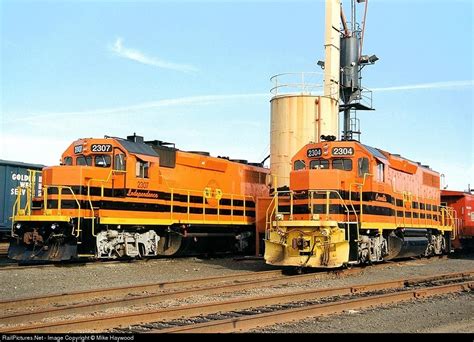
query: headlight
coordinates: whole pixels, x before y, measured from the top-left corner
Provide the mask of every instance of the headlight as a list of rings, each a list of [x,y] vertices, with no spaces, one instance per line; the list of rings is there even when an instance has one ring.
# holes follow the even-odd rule
[[[56,223],[54,223],[51,225],[51,229],[54,231],[55,230],[60,226]]]

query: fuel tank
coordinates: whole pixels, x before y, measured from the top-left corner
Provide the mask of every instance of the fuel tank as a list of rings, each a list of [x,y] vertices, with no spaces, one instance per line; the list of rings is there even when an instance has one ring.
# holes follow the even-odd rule
[[[388,260],[398,258],[403,258],[410,257],[419,256],[424,254],[428,246],[429,241],[428,238],[428,231],[425,229],[406,229],[402,230],[397,230],[389,235],[388,240],[388,247],[389,255],[384,259]]]

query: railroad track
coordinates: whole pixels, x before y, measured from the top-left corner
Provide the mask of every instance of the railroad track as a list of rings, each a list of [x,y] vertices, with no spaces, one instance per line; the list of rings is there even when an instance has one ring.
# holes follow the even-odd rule
[[[304,319],[310,317],[321,316],[340,313],[350,310],[358,310],[371,307],[392,304],[399,302],[462,291],[474,291],[474,281],[470,280],[442,285],[434,285],[413,290],[400,290],[379,294],[378,290],[373,293],[363,293],[356,298],[350,299],[351,295],[341,296],[326,301],[311,301],[305,300],[283,305],[275,305],[248,310],[234,311],[201,317],[195,317],[167,322],[141,325],[125,330],[116,330],[124,332],[157,333],[217,333],[242,332],[261,327]],[[367,287],[382,288],[390,283],[366,285]]]
[[[0,264],[0,272],[5,271],[30,270],[33,269],[43,269],[59,267],[59,268],[80,267],[91,265],[103,264],[105,265],[131,263],[142,263],[153,262],[163,260],[169,260],[166,258],[157,258],[155,259],[151,259],[137,260],[135,259],[129,260],[75,260],[66,262],[50,263],[26,264],[18,264],[17,262],[11,261],[7,263]],[[414,258],[415,259],[405,260],[389,261],[379,264],[373,265],[374,266],[381,265],[385,265],[393,263],[398,263],[411,262],[418,259]],[[433,257],[431,258],[437,260],[441,259],[445,259],[448,257],[445,255]],[[240,261],[251,260],[253,259],[234,258],[235,261]],[[424,262],[429,262],[430,259],[419,259]],[[8,247],[6,247],[6,254],[8,251]]]
[[[10,313],[30,307],[34,307],[37,312],[37,307],[42,305],[57,306],[70,306],[80,301],[84,302],[91,301],[104,306],[109,303],[111,308],[115,302],[114,300],[105,301],[104,298],[116,297],[119,301],[128,296],[136,296],[143,294],[144,300],[153,300],[152,294],[159,294],[161,301],[165,298],[172,299],[183,297],[190,294],[197,294],[196,289],[188,290],[191,287],[201,286],[199,294],[218,292],[222,292],[228,288],[223,286],[219,287],[213,285],[225,282],[229,283],[247,281],[245,284],[241,283],[236,286],[236,284],[229,286],[228,289],[235,290],[241,290],[259,285],[272,278],[272,285],[278,285],[278,283],[283,283],[287,280],[286,273],[280,270],[252,273],[243,273],[234,275],[177,281],[152,283],[148,284],[117,287],[66,293],[62,293],[0,301],[0,308],[3,312]],[[310,275],[302,275],[298,277],[293,277],[292,281],[303,281],[309,279],[321,279],[336,276],[360,274],[364,269],[363,267],[349,269],[339,269],[327,271],[311,272]],[[182,289],[189,288],[186,290],[180,291],[165,295],[158,293],[164,290]],[[392,263],[385,263],[370,266],[377,268],[383,268],[392,265]],[[414,260],[409,260],[396,263],[400,265],[409,264]],[[134,300],[130,300],[129,303],[137,303],[142,299],[135,297]],[[0,316],[0,324],[2,321],[2,316]]]
[[[143,263],[165,261],[171,259],[164,257],[154,257],[156,258],[140,259],[105,260],[99,260],[91,258],[83,258],[75,260],[55,262],[47,261],[35,261],[23,263],[11,260],[7,263],[0,264],[0,271],[23,270],[40,269],[60,267],[68,268],[69,267],[82,267],[90,265],[107,264],[105,265],[118,264],[128,264]],[[250,257],[232,257],[236,262],[250,260],[259,260],[262,258]],[[8,245],[4,256],[6,257],[8,253]],[[1,250],[1,243],[0,245],[0,252]]]
[[[134,312],[117,314],[98,314],[97,311],[109,308],[129,307],[133,305],[142,305],[161,302],[166,299],[187,298],[204,294],[218,294],[241,291],[246,289],[270,287],[280,284],[309,280],[329,275],[326,273],[309,274],[290,277],[281,275],[274,271],[268,271],[255,274],[241,274],[236,277],[232,276],[210,278],[190,281],[155,284],[155,289],[178,289],[193,284],[193,288],[148,295],[140,295],[133,297],[83,304],[68,304],[80,297],[87,297],[86,292],[64,295],[70,297],[63,301],[59,300],[62,296],[38,298],[28,305],[41,305],[51,301],[55,306],[62,305],[66,306],[47,309],[32,309],[22,312],[11,313],[0,317],[0,323],[5,325],[0,330],[6,333],[32,332],[53,333],[58,332],[103,331],[121,326],[140,325],[131,328],[141,332],[170,326],[166,321],[171,321],[171,325],[182,324],[182,321],[174,322],[172,320],[182,317],[191,317],[195,315],[214,315],[218,313],[252,308],[271,305],[279,305],[297,300],[303,301],[320,297],[351,295],[375,290],[413,286],[413,282],[420,282],[420,279],[402,280],[380,284],[374,284],[327,290],[311,290],[261,297],[247,297],[225,301],[211,301],[211,303],[174,306],[169,308],[147,309]],[[423,281],[436,281],[451,279],[471,280],[474,272],[468,272],[432,277]],[[27,298],[22,301],[2,302],[0,306],[4,311],[26,306]],[[141,290],[135,289],[115,288],[117,295],[121,291],[136,292]],[[88,314],[87,318],[69,318],[65,315],[76,315],[78,314]],[[93,298],[98,298],[111,289],[106,289],[101,293],[97,291],[88,291],[95,293]],[[363,269],[349,269],[344,274],[357,273]],[[463,289],[473,284],[469,282],[461,286]],[[195,319],[187,318],[189,322],[196,323]],[[57,318],[66,316],[66,320],[61,321]],[[42,319],[48,319],[49,322],[38,322]],[[229,317],[219,313],[218,317]],[[174,328],[175,329],[189,329],[189,327]],[[198,318],[198,320],[208,320],[208,318]],[[150,286],[146,291],[153,291]]]
[[[156,259],[134,260],[98,260],[78,259],[80,260],[65,261],[50,263],[52,262],[43,262],[22,264],[17,262],[13,261],[0,265],[0,272],[3,271],[42,269],[62,267],[64,268],[73,267],[82,267],[90,265],[105,264],[133,263],[138,263],[162,260],[166,259]]]
[[[7,314],[0,316],[0,324],[21,324],[29,321],[61,316],[68,314],[78,314],[89,313],[111,308],[116,308],[159,303],[167,300],[185,298],[198,295],[209,295],[240,291],[268,286],[275,286],[288,283],[294,283],[337,276],[354,274],[362,272],[362,268],[348,270],[316,273],[288,276],[280,270],[251,273],[244,273],[233,275],[180,281],[156,283],[123,287],[119,287],[62,294],[56,294],[38,297],[31,297],[0,302],[0,310]]]

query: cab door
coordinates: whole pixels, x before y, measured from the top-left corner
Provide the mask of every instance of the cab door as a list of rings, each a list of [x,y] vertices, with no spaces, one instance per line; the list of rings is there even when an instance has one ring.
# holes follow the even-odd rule
[[[113,162],[112,188],[112,196],[125,196],[126,192],[126,155],[121,149],[116,147],[115,149],[114,147]]]

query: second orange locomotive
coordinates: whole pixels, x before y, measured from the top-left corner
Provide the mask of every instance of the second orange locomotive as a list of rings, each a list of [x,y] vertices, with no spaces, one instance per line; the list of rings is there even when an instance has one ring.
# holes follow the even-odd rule
[[[450,252],[455,222],[455,214],[451,208],[442,207],[440,203],[440,177],[438,173],[420,164],[355,141],[324,141],[305,145],[292,159],[293,168],[291,172],[289,189],[277,191],[267,216],[265,247],[265,261],[270,264],[284,266],[315,267],[337,267],[348,264],[367,263],[409,256],[436,255]]]
[[[191,250],[247,250],[254,245],[255,204],[257,197],[269,194],[265,182],[268,171],[258,164],[249,164],[243,161],[233,161],[226,158],[216,158],[202,152],[186,152],[178,150],[171,144],[158,141],[144,141],[142,137],[134,135],[125,139],[109,137],[102,139],[81,139],[72,143],[62,155],[62,165],[45,168],[42,173],[43,193],[37,197],[29,191],[26,203],[19,196],[14,209],[13,238],[9,251],[9,257],[18,260],[68,260],[83,256],[93,256],[98,258],[141,257],[161,255],[174,255]]]

